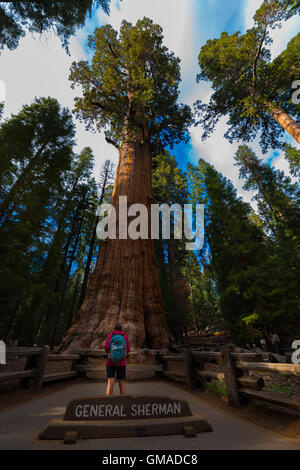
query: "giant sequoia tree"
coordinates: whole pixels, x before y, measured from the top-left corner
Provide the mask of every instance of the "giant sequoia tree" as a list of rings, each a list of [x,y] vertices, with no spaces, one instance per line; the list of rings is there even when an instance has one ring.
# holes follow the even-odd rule
[[[73,85],[81,85],[84,95],[76,100],[76,113],[90,127],[105,129],[107,141],[119,148],[119,161],[112,198],[112,203],[117,211],[117,235],[119,224],[119,196],[127,196],[129,205],[136,203],[145,204],[149,214],[152,197],[152,145],[170,145],[188,138],[188,126],[191,120],[190,108],[177,103],[180,78],[179,60],[163,44],[162,28],[145,17],[134,26],[123,20],[119,35],[109,24],[97,29],[89,39],[89,45],[94,52],[92,63],[83,62],[73,63],[70,77]],[[134,348],[147,344],[154,348],[169,347],[170,337],[161,305],[161,296],[155,259],[154,240],[108,239],[103,241],[100,255],[94,272],[89,283],[85,299],[73,325],[64,338],[61,349],[73,347],[98,347],[102,345],[107,335],[113,328],[117,320],[121,321]]]
[[[279,27],[288,14],[297,13],[299,7],[286,11],[293,4],[289,1],[265,0],[254,16],[255,26],[242,35],[238,32],[230,35],[224,31],[219,39],[210,40],[202,47],[199,57],[199,63],[201,70],[197,80],[209,80],[214,91],[208,104],[197,101],[196,106],[199,117],[199,122],[204,128],[203,138],[207,138],[211,134],[220,118],[224,116],[228,117],[229,129],[225,135],[230,141],[237,140],[248,142],[254,139],[259,134],[263,150],[282,146],[281,137],[285,130],[300,144],[300,125],[298,121],[300,116],[300,105],[292,102],[292,83],[299,78],[300,70],[299,50],[300,46],[300,33],[292,39],[285,50],[272,61],[269,46],[272,41],[269,34],[270,30]]]

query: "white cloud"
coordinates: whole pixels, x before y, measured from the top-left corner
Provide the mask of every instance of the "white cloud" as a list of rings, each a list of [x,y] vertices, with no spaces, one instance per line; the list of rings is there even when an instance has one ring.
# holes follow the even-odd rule
[[[276,30],[272,31],[271,36],[274,42],[270,46],[271,54],[273,59],[279,55],[287,46],[289,42],[294,36],[298,34],[299,30],[299,19],[296,15],[283,23],[281,28]]]
[[[4,50],[0,56],[0,80],[4,80],[6,87],[6,97],[5,116],[16,113],[22,105],[32,102],[35,96],[51,96],[58,99],[61,104],[72,109],[74,97],[80,94],[80,88],[72,90],[68,79],[71,62],[87,58],[83,47],[88,33],[82,28],[72,40],[70,46],[71,58],[65,53],[58,38],[52,35],[47,39],[28,35],[20,41],[19,47],[14,51]],[[206,41],[203,31],[210,27],[209,20],[195,14],[198,0],[153,0],[149,1],[133,0],[124,0],[118,9],[116,1],[112,2],[111,15],[107,16],[99,9],[99,24],[109,23],[118,30],[123,19],[134,23],[145,15],[162,26],[166,46],[181,58],[182,86],[181,101],[191,104],[200,98],[207,102],[212,91],[208,83],[196,84],[196,75],[199,71],[197,57],[202,43]],[[243,195],[248,202],[252,196],[242,190],[242,183],[238,178],[238,169],[233,166],[233,157],[238,144],[231,145],[223,136],[226,130],[226,118],[219,123],[213,136],[205,143],[201,142],[201,127],[191,129],[194,158],[195,162],[202,156],[232,181],[238,190],[238,194]],[[118,156],[115,148],[106,143],[103,133],[93,134],[85,130],[84,125],[76,121],[78,151],[88,145],[93,149],[96,159],[95,176],[104,161],[108,158],[117,163]],[[279,53],[292,34],[291,26],[285,26],[275,33],[274,52]],[[244,11],[245,25],[249,28],[254,13],[261,3],[261,0],[249,0]],[[259,146],[255,141],[253,148],[259,152]],[[295,25],[292,21],[286,25]],[[201,21],[206,22],[201,28]]]
[[[130,22],[134,23],[138,20],[144,17],[149,17],[163,28],[164,40],[165,45],[172,50],[175,54],[183,59],[188,59],[185,53],[187,44],[190,46],[192,35],[190,30],[192,23],[192,7],[195,0],[163,0],[151,0],[151,2],[138,0],[124,0],[117,9],[116,2],[112,4],[110,17],[106,15],[99,9],[99,19],[102,20],[105,18],[106,22],[112,25],[115,29],[119,30],[123,19]]]
[[[284,156],[284,154],[280,154],[279,156],[275,158],[272,162],[272,166],[273,166],[277,169],[281,170],[282,171],[286,174],[288,175],[289,173],[289,165],[287,160]]]
[[[299,19],[296,14],[295,16],[283,22],[281,28],[270,31],[270,35],[273,41],[273,42],[270,46],[271,54],[273,59],[281,53],[286,47],[288,43],[299,31]],[[256,10],[260,7],[264,0],[248,0],[245,7],[244,14],[244,23],[245,29],[252,28],[254,24],[253,17]]]
[[[144,17],[150,18],[161,26],[163,30],[164,39],[164,43],[175,55],[181,59],[181,69],[182,81],[189,80],[195,81],[196,72],[191,76],[190,72],[192,68],[196,71],[197,67],[197,58],[199,46],[195,41],[195,36],[196,20],[193,16],[194,9],[197,0],[153,0],[149,1],[133,0],[123,0],[118,8],[116,3],[112,4],[110,16],[106,15],[101,9],[98,13],[99,21],[111,24],[116,30],[120,29],[121,24],[124,19],[134,24],[140,19]]]
[[[60,40],[56,36],[52,35],[45,40],[45,36],[34,38],[28,34],[20,43],[19,47],[15,51],[4,50],[0,57],[0,79],[6,84],[6,99],[3,118],[9,117],[13,113],[17,113],[23,105],[31,103],[35,97],[48,96],[56,98],[62,106],[73,109],[74,103],[74,97],[80,94],[80,89],[72,90],[68,78],[72,61],[87,59],[77,39],[72,37],[70,47],[71,57],[68,56],[61,46]],[[97,176],[103,162],[107,159],[117,162],[118,157],[116,149],[106,143],[103,133],[94,134],[85,130],[85,126],[73,117],[76,125],[76,151],[80,152],[84,146],[91,146],[95,156],[95,176]]]
[[[6,98],[6,91],[5,82],[2,80],[0,80],[0,102],[5,102]]]
[[[263,2],[263,0],[247,0],[247,2],[245,6],[244,15],[244,21],[245,29],[249,29],[253,26],[254,22],[253,21],[253,17],[256,11],[261,5]]]
[[[205,159],[209,163],[214,165],[217,170],[232,181],[237,190],[237,194],[242,197],[247,202],[251,203],[252,207],[256,208],[256,203],[253,203],[252,199],[255,193],[254,191],[245,191],[242,187],[244,182],[238,178],[239,170],[234,164],[234,156],[240,143],[236,142],[232,144],[223,137],[227,130],[226,118],[222,118],[217,125],[213,135],[204,143],[201,139],[202,130],[198,127],[191,130],[191,140],[194,151],[193,163],[196,163],[200,157]],[[270,46],[273,58],[282,52],[291,38],[299,31],[299,19],[294,17],[283,24],[282,29],[272,31],[273,44]],[[244,14],[244,23],[245,29],[253,27],[253,15],[262,3],[262,0],[248,0],[245,7]],[[208,83],[204,82],[192,88],[191,93],[195,95],[195,100],[200,98],[204,102],[208,102],[212,90]],[[280,169],[290,176],[288,163],[282,154],[271,162],[275,168]],[[250,145],[261,160],[268,161],[273,151],[269,151],[266,155],[262,155],[258,139],[255,139]]]
[[[226,177],[232,181],[237,191],[238,196],[243,198],[244,201],[252,204],[251,201],[255,193],[252,191],[245,191],[242,187],[244,182],[239,177],[239,168],[233,164],[235,163],[234,157],[240,143],[236,142],[232,144],[224,138],[224,133],[227,131],[226,118],[222,118],[216,127],[214,134],[211,138],[204,142],[201,139],[201,129],[197,128],[193,128],[191,132],[192,144],[195,150],[193,163],[196,163],[200,157],[215,167],[217,171],[221,172]]]
[[[282,153],[272,160],[272,166],[276,169],[283,171],[285,175],[289,176],[291,180],[292,183],[296,183],[299,182],[299,178],[292,175],[291,175],[288,161],[285,157],[283,151]]]
[[[5,83],[7,91],[4,118],[18,112],[22,105],[30,103],[37,96],[51,96],[57,99],[62,105],[73,109],[74,97],[80,94],[80,88],[71,89],[68,79],[71,61],[84,60],[88,59],[82,46],[88,34],[82,29],[71,39],[70,46],[71,58],[67,55],[61,46],[60,40],[54,35],[34,36],[28,34],[21,40],[18,48],[14,51],[4,50],[0,56],[0,79]],[[138,0],[127,0],[122,2],[118,10],[116,1],[112,2],[111,15],[107,16],[99,9],[99,16],[100,24],[109,23],[118,29],[123,18],[134,23],[144,16],[148,16],[163,27],[164,35],[164,43],[178,56],[182,58],[182,71],[189,71],[193,64],[194,57],[185,51],[191,51],[191,45],[196,49],[192,39],[193,33],[191,26],[192,22],[192,5],[197,0],[162,0],[153,0],[149,2],[142,2]],[[76,135],[78,152],[85,146],[90,146],[93,150],[96,158],[95,173],[96,176],[103,162],[108,158],[117,163],[118,155],[115,148],[106,143],[103,133],[94,134],[85,130],[85,126],[76,120],[77,131]]]

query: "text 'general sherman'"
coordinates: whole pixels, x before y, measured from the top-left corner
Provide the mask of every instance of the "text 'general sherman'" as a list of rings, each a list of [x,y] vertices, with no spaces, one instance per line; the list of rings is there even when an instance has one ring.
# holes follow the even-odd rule
[[[131,404],[130,408],[126,410],[124,405],[100,404],[78,404],[75,409],[75,416],[78,418],[107,417],[126,417],[130,418],[139,417],[171,416],[181,415],[181,402],[174,402],[172,403],[149,403],[139,404],[135,403]]]

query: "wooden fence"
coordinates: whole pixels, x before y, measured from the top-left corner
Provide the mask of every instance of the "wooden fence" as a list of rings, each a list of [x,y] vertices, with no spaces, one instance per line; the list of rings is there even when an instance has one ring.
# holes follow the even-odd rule
[[[161,378],[165,376],[186,383],[189,389],[193,389],[197,384],[203,385],[212,380],[218,381],[225,384],[228,402],[232,406],[239,407],[250,399],[254,399],[300,411],[300,399],[296,397],[286,397],[279,393],[264,390],[264,381],[262,377],[254,377],[249,375],[249,371],[269,372],[274,371],[284,374],[292,374],[300,376],[300,365],[263,362],[263,355],[256,353],[237,353],[232,351],[232,346],[221,347],[220,352],[194,351],[188,348],[184,349],[182,353],[171,354],[166,351],[154,350],[142,350],[130,353],[130,359],[141,352],[146,356],[153,356],[153,364],[129,364],[127,369],[144,372],[154,372],[157,377]],[[104,350],[86,350],[80,349],[74,350],[74,354],[65,355],[51,354],[49,346],[26,348],[19,347],[7,349],[7,361],[26,357],[25,370],[13,372],[0,372],[0,383],[9,380],[21,379],[21,383],[25,386],[31,386],[35,392],[39,391],[44,383],[76,377],[85,377],[88,372],[101,372],[105,378],[105,365],[88,364],[89,358],[103,358],[107,356]],[[71,361],[70,370],[48,374],[46,372],[47,364],[51,361]],[[207,366],[212,363],[219,364],[223,371],[207,370]]]
[[[74,354],[63,355],[63,354],[51,354],[49,346],[42,347],[15,347],[7,348],[6,353],[6,357],[7,361],[26,358],[24,370],[11,372],[5,372],[5,368],[3,368],[3,373],[0,369],[0,384],[9,381],[21,380],[21,384],[26,387],[31,387],[35,392],[39,391],[44,383],[68,379],[74,377],[85,377],[88,372],[102,372],[106,378],[106,367],[103,365],[88,365],[89,358],[106,358],[107,354],[104,349],[74,350]],[[56,362],[59,361],[71,361],[71,365],[70,370],[52,373],[46,373],[46,369],[49,362]],[[129,366],[136,371],[146,371],[153,372],[162,371],[162,366],[154,364],[142,364]],[[146,354],[154,355],[160,352],[155,350],[145,350]],[[139,351],[128,354],[131,358],[140,353]]]
[[[280,393],[271,391],[264,390],[265,383],[262,377],[254,377],[249,375],[249,371],[268,372],[275,371],[280,373],[300,376],[300,365],[262,362],[264,357],[258,353],[239,353],[233,352],[231,346],[221,348],[220,352],[202,352],[185,349],[183,354],[169,355],[160,355],[160,361],[164,368],[162,375],[166,375],[186,383],[188,388],[192,389],[198,384],[204,384],[209,381],[214,380],[225,384],[228,404],[238,408],[243,404],[247,403],[249,399],[253,399],[300,411],[300,399],[297,397],[287,397]],[[212,363],[218,364],[223,367],[223,371],[207,370],[207,366]]]
[[[49,361],[76,361],[80,358],[77,354],[73,355],[62,355],[50,354],[50,346],[44,346],[42,347],[19,347],[7,348],[6,353],[6,357],[7,361],[26,358],[24,370],[12,372],[0,372],[0,383],[20,379],[22,384],[26,387],[30,386],[36,392],[40,390],[43,383],[49,382],[57,380],[65,379],[79,375],[79,373],[72,369],[68,371],[50,374],[46,374],[46,368]]]

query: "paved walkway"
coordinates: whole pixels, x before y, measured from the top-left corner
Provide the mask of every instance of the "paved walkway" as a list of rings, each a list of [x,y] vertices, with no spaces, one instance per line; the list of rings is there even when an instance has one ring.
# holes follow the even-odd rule
[[[300,450],[300,444],[277,437],[253,424],[232,415],[230,413],[214,407],[169,383],[150,381],[152,382],[128,383],[128,394],[150,395],[169,395],[170,397],[188,400],[193,413],[202,413],[214,428],[213,432],[201,433],[194,438],[186,438],[181,435],[89,440],[80,440],[74,445],[64,445],[62,441],[44,441],[37,438],[38,434],[52,418],[61,417],[64,413],[66,405],[71,399],[80,397],[105,395],[105,383],[81,383],[68,386],[64,389],[47,396],[19,405],[9,410],[0,413],[0,449],[55,449],[78,450],[82,449],[133,450],[137,449],[154,450],[190,450],[245,449]]]

